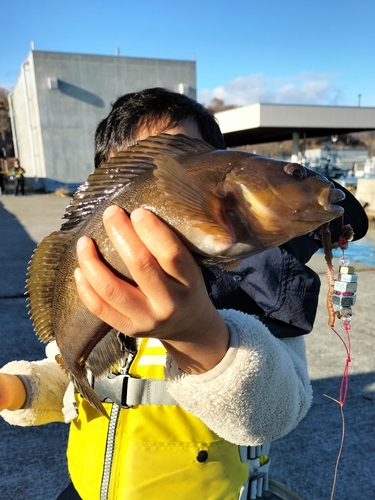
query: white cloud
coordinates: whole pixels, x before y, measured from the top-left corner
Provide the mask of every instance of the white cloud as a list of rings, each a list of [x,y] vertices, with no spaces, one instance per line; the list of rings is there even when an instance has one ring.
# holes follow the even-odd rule
[[[333,81],[339,75],[335,73],[320,74],[309,72],[304,72],[299,74],[284,77],[272,78],[268,78],[261,74],[254,74],[244,77],[239,77],[227,83],[223,86],[217,87],[212,90],[204,89],[198,93],[198,101],[208,106],[213,98],[222,99],[226,105],[232,105],[243,106],[259,102],[266,103],[295,104],[327,104],[336,105],[340,101],[341,95],[340,88]]]

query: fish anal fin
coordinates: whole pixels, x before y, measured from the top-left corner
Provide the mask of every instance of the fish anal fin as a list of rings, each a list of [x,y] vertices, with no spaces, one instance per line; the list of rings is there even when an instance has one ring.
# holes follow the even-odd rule
[[[67,375],[72,381],[77,392],[79,392],[86,401],[94,408],[107,418],[109,418],[108,414],[99,398],[91,386],[88,380],[87,376],[86,367],[84,361],[80,362],[76,365],[74,374],[68,369],[60,353],[55,356],[56,362],[59,366]]]
[[[76,389],[82,396],[85,399],[89,402],[91,406],[97,410],[104,416],[109,419],[108,414],[98,396],[93,389],[90,384],[87,378],[85,368],[80,374],[73,377],[73,382]]]
[[[113,328],[95,347],[88,357],[86,361],[88,367],[96,378],[100,378],[106,376],[111,369],[122,361],[126,355],[124,348],[119,338],[119,332]]]
[[[54,314],[53,309],[53,293],[62,258],[67,248],[75,234],[67,232],[55,232],[43,239],[34,252],[29,264],[26,284],[29,311],[33,320],[34,328],[40,340],[44,342],[49,342],[54,340],[53,321]]]
[[[166,203],[172,208],[174,212],[182,216],[194,226],[212,237],[213,242],[216,247],[222,251],[230,247],[235,241],[235,236],[231,226],[225,219],[223,208],[223,199],[219,198],[216,194],[188,172],[173,158],[169,156],[161,156],[153,161],[157,168],[152,172],[157,179],[156,183],[159,190],[165,197]]]

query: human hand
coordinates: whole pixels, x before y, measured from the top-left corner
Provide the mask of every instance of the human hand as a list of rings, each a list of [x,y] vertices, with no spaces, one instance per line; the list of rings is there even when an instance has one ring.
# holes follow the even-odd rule
[[[151,337],[160,339],[182,369],[191,373],[205,371],[216,365],[222,358],[227,350],[229,335],[226,325],[209,299],[200,270],[191,254],[175,233],[156,216],[147,210],[139,209],[133,212],[130,219],[120,207],[112,206],[104,212],[103,221],[108,235],[137,285],[135,286],[116,276],[99,258],[93,242],[88,238],[84,237],[79,240],[77,247],[80,268],[75,273],[78,293],[88,309],[102,320],[126,335],[136,337]]]
[[[15,375],[0,373],[0,411],[5,409],[12,410],[16,410],[20,409],[24,405],[26,398],[26,390],[20,378]]]

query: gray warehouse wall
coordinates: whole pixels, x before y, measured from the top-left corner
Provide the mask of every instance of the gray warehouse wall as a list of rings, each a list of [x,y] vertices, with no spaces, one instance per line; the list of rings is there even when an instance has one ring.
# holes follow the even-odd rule
[[[31,51],[27,59],[27,84],[29,112],[31,117],[33,134],[31,139],[25,110],[26,104],[22,76],[22,72],[12,97],[15,123],[21,163],[26,170],[26,177],[35,175],[47,190],[51,191],[62,185],[67,185],[72,189],[86,179],[93,168],[94,131],[100,120],[107,115],[113,102],[121,95],[148,87],[159,86],[179,91],[181,82],[191,97],[196,98],[196,65],[194,61],[182,61],[114,56],[103,56],[37,51]],[[34,142],[34,154],[30,144]]]
[[[35,182],[39,178],[45,178],[45,168],[43,150],[39,118],[39,113],[33,63],[29,56],[21,67],[20,75],[10,97],[10,103],[12,110],[11,114],[13,121],[15,154],[21,159],[21,164],[26,171],[26,176]]]

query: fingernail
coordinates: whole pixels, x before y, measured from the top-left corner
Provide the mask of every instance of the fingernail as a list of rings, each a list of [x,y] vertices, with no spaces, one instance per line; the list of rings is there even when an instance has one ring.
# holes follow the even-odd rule
[[[137,222],[144,218],[147,214],[147,210],[146,210],[142,208],[137,208],[139,209],[135,209],[131,214],[131,219],[133,222]]]
[[[118,206],[114,205],[112,205],[105,210],[103,214],[103,219],[107,219],[116,214],[121,210]]]
[[[81,252],[82,251],[87,247],[88,243],[88,238],[85,236],[83,236],[78,240],[77,245],[77,252]]]
[[[74,271],[74,276],[77,283],[81,281],[82,272],[81,269],[77,267]]]

